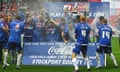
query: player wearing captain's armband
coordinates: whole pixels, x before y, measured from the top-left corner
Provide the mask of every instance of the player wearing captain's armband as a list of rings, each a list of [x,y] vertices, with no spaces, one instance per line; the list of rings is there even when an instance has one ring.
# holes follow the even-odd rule
[[[108,19],[103,19],[102,22],[102,24],[99,28],[98,35],[99,33],[99,42],[98,40],[99,44],[99,48],[97,50],[96,55],[96,59],[98,64],[96,68],[100,68],[101,66],[99,54],[101,53],[110,54],[111,58],[114,63],[115,67],[118,67],[118,65],[116,61],[115,57],[112,52],[111,42],[112,34],[112,29],[109,25],[108,27],[107,20]]]
[[[80,18],[80,20],[76,28],[75,27],[75,32],[77,41],[76,42],[74,50],[73,48],[72,58],[73,66],[75,67],[75,71],[73,72],[79,72],[79,69],[76,56],[78,55],[76,54],[80,54],[80,50],[81,51],[85,61],[87,65],[87,70],[90,70],[90,65],[89,60],[86,54],[87,54],[87,46],[89,41],[89,37],[90,31],[91,30],[87,22],[86,23],[86,18],[84,17],[80,17],[79,15],[79,19],[77,16],[78,21]]]

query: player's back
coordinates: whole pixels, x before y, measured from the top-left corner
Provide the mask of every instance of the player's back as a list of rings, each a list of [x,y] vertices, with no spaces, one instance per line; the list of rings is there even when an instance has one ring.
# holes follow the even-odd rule
[[[112,31],[111,27],[106,24],[102,25],[99,29],[99,37],[100,35],[99,43],[102,45],[106,45],[110,46],[111,45],[111,41]]]
[[[85,22],[81,22],[83,23],[79,23],[75,31],[75,32],[77,36],[77,42],[80,44],[88,44],[89,38],[90,29],[89,25]]]

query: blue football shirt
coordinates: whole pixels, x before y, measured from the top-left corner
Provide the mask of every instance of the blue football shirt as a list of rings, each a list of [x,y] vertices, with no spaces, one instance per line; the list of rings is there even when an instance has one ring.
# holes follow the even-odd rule
[[[10,23],[9,27],[10,31],[9,39],[8,42],[12,42],[19,43],[21,42],[21,34],[23,31],[24,27],[24,23],[18,20],[14,20]],[[19,24],[19,28],[17,29],[15,28],[17,24]]]
[[[79,23],[75,29],[75,32],[77,40],[77,44],[83,45],[86,44],[84,45],[88,44],[89,40],[89,38],[90,30],[91,30],[88,24],[89,23],[83,22],[81,23]]]
[[[100,45],[105,45],[110,46],[111,44],[112,31],[112,28],[106,24],[102,25],[101,25],[99,29],[99,34],[100,38],[99,41]]]

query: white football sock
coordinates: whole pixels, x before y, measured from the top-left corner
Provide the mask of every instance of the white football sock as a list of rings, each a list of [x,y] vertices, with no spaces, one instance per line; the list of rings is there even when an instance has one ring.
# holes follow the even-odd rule
[[[75,67],[75,71],[76,70],[80,69],[78,67],[78,63],[76,58],[74,58],[72,59],[73,65]]]
[[[90,65],[88,57],[84,58],[84,59],[87,65],[87,69],[90,69]]]
[[[112,61],[113,61],[115,66],[118,66],[117,62],[114,55],[112,53],[110,54]]]
[[[17,65],[19,66],[21,62],[21,60],[22,54],[18,54],[17,59]]]
[[[4,52],[4,64],[8,64],[7,63],[8,52]]]

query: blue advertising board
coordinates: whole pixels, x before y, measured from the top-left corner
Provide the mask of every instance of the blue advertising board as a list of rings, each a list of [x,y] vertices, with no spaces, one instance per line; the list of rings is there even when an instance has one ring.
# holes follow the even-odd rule
[[[72,50],[74,47],[74,43],[69,43],[67,44],[58,42],[56,43],[41,43],[37,42],[35,43],[31,42],[33,43],[25,43],[24,46],[23,61],[21,62],[25,65],[55,65],[59,66],[72,65],[71,54],[72,54]],[[96,60],[95,52],[96,52],[97,45],[94,43],[89,43],[88,48],[87,55],[88,55],[90,60],[90,64],[91,66],[95,66],[97,65]],[[82,55],[81,52],[79,56],[78,54],[77,60],[78,58],[78,64],[82,66],[86,65],[85,64],[83,57],[81,55]],[[99,56],[102,58],[100,58],[101,60],[101,65],[104,65],[104,55]]]

